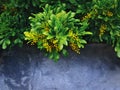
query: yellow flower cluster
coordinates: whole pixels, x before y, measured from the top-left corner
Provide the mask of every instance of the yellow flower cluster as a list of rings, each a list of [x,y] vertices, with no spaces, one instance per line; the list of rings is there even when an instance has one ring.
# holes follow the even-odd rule
[[[45,30],[45,31],[49,31],[49,29],[46,25]]]
[[[30,40],[32,46],[33,45],[37,43],[39,39],[41,39],[45,37],[44,35],[39,35],[38,33],[34,32],[24,32],[25,38],[26,40]],[[29,43],[29,42],[28,41],[28,43]]]
[[[57,44],[54,44],[53,46],[56,50],[57,51],[58,51],[59,53],[60,49]]]
[[[74,34],[72,30],[69,30],[69,36],[73,39],[71,40],[75,40],[71,42],[78,42],[79,40],[78,34],[77,36],[75,33]],[[70,48],[71,46],[72,50],[79,54],[80,54],[79,47],[78,48],[77,44],[73,43],[70,43]]]
[[[35,45],[35,43],[37,43],[36,39],[35,41],[34,39],[31,43],[31,45]]]
[[[48,40],[43,40],[43,46],[46,50],[48,52],[52,52],[53,48],[54,49],[59,52],[60,50],[57,43],[57,40],[55,40],[49,39],[51,40],[46,41]]]
[[[44,48],[46,48],[47,52],[51,52],[52,50],[51,44],[50,46],[47,42],[45,43],[43,43]]]
[[[75,40],[75,41],[79,41],[79,38],[77,34],[76,36],[75,32],[74,34],[72,30],[69,30],[69,36]]]
[[[107,26],[103,24],[102,24],[100,28],[100,31],[99,36],[102,36],[107,28]]]
[[[60,50],[59,46],[58,45],[58,40],[54,39],[52,39],[50,40],[51,46],[52,48],[59,52]]]
[[[109,17],[113,16],[113,13],[111,11],[107,11],[107,16],[109,16]]]
[[[113,13],[112,12],[108,10],[104,10],[102,14],[109,17],[113,16]]]
[[[42,34],[38,34],[37,32],[24,32],[25,38],[27,40],[29,40],[29,42],[27,42],[32,44],[30,45],[35,45],[39,40],[42,41],[43,45],[43,48],[45,48],[47,52],[52,52],[53,49],[57,50],[55,51],[60,51],[60,50],[57,43],[59,41],[55,39],[46,40],[48,39],[45,38],[46,36]],[[48,28],[47,27],[47,29],[48,29]]]
[[[92,14],[91,16],[91,13],[87,13],[87,15],[85,15],[82,19],[82,21],[86,20],[90,18],[91,18]]]
[[[70,48],[71,46],[72,50],[79,54],[80,54],[80,50],[78,46],[76,46],[78,45],[74,43],[70,43]]]

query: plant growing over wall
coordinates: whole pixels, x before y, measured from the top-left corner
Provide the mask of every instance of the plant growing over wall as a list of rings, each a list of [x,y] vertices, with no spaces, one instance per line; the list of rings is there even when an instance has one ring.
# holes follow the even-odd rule
[[[120,35],[120,4],[119,0],[58,0],[56,1],[46,0],[0,0],[0,46],[4,49],[8,48],[6,47],[11,47],[17,44],[18,45],[22,46],[22,45],[24,41],[24,34],[27,41],[32,44],[36,44],[40,49],[45,50],[46,50],[48,56],[52,58],[57,60],[59,57],[60,53],[66,54],[67,52],[66,47],[70,47],[79,54],[79,48],[83,47],[86,42],[86,41],[94,43],[96,42],[101,43],[106,43],[112,45],[117,53],[118,57],[120,57],[120,39],[119,41]],[[94,34],[89,36],[84,36],[87,34],[91,34],[85,31],[93,32],[92,33]],[[31,14],[32,13],[37,13],[32,15],[28,20],[28,18]],[[41,8],[45,6],[46,5],[47,6],[43,9]],[[31,31],[27,31],[25,30],[29,30]],[[23,33],[24,31],[27,32]],[[29,21],[30,18],[30,23]],[[86,31],[84,30],[87,29]]]
[[[71,47],[71,49],[78,53],[80,53],[79,49],[84,47],[84,44],[86,44],[86,41],[82,37],[88,34],[92,34],[90,32],[86,32],[85,29],[86,29],[88,25],[87,21],[85,21],[81,23],[79,19],[74,19],[75,13],[71,12],[67,12],[61,9],[61,7],[55,8],[53,9],[51,6],[47,5],[46,5],[43,12],[37,13],[38,14],[33,14],[33,16],[29,17],[30,21],[31,29],[32,30],[24,32],[25,36],[25,40],[28,40],[28,43],[31,43],[32,45],[36,44],[39,49],[44,50],[48,53],[47,54],[50,58],[55,60],[55,61],[59,59],[60,52],[61,54],[62,52],[65,56],[67,53],[67,51],[65,47],[67,46]]]
[[[89,25],[88,30],[92,32],[93,34],[93,36],[92,37],[88,37],[90,42],[102,42],[110,44],[114,47],[115,47],[115,51],[117,52],[118,57],[120,57],[120,39],[119,41],[120,35],[119,36],[120,30],[120,12],[119,14],[120,8],[120,2],[119,4],[118,0],[92,0],[91,4],[93,5],[90,9],[90,11],[82,18],[83,22],[84,20],[88,20],[90,24]]]

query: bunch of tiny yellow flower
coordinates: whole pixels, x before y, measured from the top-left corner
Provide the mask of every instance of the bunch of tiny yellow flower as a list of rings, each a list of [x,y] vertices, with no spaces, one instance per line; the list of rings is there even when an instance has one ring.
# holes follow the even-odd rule
[[[91,13],[87,13],[87,15],[85,15],[82,19],[82,21],[92,18],[90,17],[92,16]]]
[[[107,30],[107,25],[103,24],[100,26],[100,31],[99,36],[102,36],[105,32],[106,28]]]

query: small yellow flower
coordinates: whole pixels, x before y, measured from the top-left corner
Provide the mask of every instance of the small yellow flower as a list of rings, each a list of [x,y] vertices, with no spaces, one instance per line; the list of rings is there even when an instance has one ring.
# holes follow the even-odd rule
[[[91,14],[89,13],[87,13],[87,17],[90,18],[91,18]]]
[[[80,51],[78,46],[76,46],[78,45],[74,43],[70,43],[70,46],[72,50],[79,54],[80,54]]]
[[[92,18],[90,17],[92,16],[91,13],[87,13],[87,15],[85,15],[82,19],[82,21]]]
[[[49,31],[49,28],[47,27],[45,27],[45,31]]]
[[[107,16],[111,17],[112,15],[113,17],[113,13],[109,11],[107,12]]]
[[[52,47],[47,43],[45,43],[43,44],[44,48],[48,51],[46,52],[51,52],[52,51]]]
[[[60,50],[60,49],[57,44],[52,45],[54,46],[55,50],[59,52]]]
[[[102,36],[107,28],[107,26],[103,24],[102,24],[100,28],[100,31],[99,36]]]
[[[45,39],[42,40],[43,43],[47,43],[47,40]]]
[[[36,39],[35,41],[34,39],[31,43],[31,45],[35,45],[35,43],[37,43]]]

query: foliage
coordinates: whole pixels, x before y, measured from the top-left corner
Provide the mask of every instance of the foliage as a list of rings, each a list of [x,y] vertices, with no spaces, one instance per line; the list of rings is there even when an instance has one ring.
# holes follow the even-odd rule
[[[120,57],[120,26],[120,4],[119,0],[55,0],[4,0],[0,0],[0,44],[4,50],[8,47],[13,47],[14,45],[18,45],[22,46],[23,42],[24,42],[24,38],[30,43],[32,44],[36,44],[40,49],[45,50],[48,52],[50,57],[56,59],[54,58],[59,58],[59,54],[62,53],[66,54],[66,47],[71,47],[74,51],[78,52],[79,50],[78,49],[82,47],[86,41],[92,43],[106,43],[112,45],[117,53],[117,56]],[[94,34],[86,36],[87,32],[86,33],[85,30]],[[48,46],[52,48],[48,50]],[[83,44],[79,41],[83,41]],[[54,46],[54,42],[56,45],[58,46]],[[47,7],[43,9],[42,7],[46,7],[45,6]],[[29,16],[31,16],[30,19],[29,18],[28,20]],[[45,5],[48,4],[48,7]],[[78,38],[78,41],[77,40],[76,38]],[[33,16],[30,15],[32,14]],[[66,22],[65,24],[63,23]],[[24,35],[25,34],[26,38]]]
[[[86,12],[85,17],[84,15],[81,19],[84,21],[85,20],[89,20],[89,24],[90,22],[88,30],[93,32],[93,36],[89,38],[88,36],[90,43],[91,41],[93,42],[97,42],[104,41],[102,40],[108,41],[110,35],[109,34],[109,29],[107,28],[109,25],[110,21],[113,17],[113,8],[114,10],[113,2],[115,1],[111,0],[106,0],[108,1],[104,0],[99,1],[101,0],[92,0],[91,4],[92,6],[90,7],[89,12]],[[106,33],[106,35],[103,34]]]
[[[2,48],[5,49],[9,46],[10,46],[10,47],[15,45],[18,44],[21,46],[23,42],[23,37],[24,39],[22,32],[26,29],[25,26],[24,21],[26,17],[20,12],[19,11],[18,13],[16,8],[12,8],[4,7],[4,11],[0,14],[0,45],[2,45]]]
[[[23,32],[27,30],[29,27],[29,23],[28,18],[31,13],[36,11],[36,8],[37,7],[38,7],[36,3],[36,6],[36,7],[33,6],[34,4],[35,6],[34,2],[33,4],[29,1],[31,0],[24,0],[26,1],[18,0],[1,0],[0,3],[1,7],[0,5],[0,44],[2,47],[2,49],[6,49],[8,47],[12,47],[17,44],[17,45],[22,46],[22,45],[24,41],[24,36]],[[35,2],[37,3],[37,0]]]
[[[92,37],[88,37],[90,42],[102,42],[110,44],[114,46],[118,56],[120,57],[120,42],[118,38],[119,38],[120,28],[120,12],[119,14],[120,8],[120,3],[119,5],[118,0],[92,0],[91,5],[92,3],[92,6],[87,14],[81,18],[84,22],[84,20],[89,20],[89,24],[90,22],[88,29],[89,31],[93,32],[93,36]]]
[[[83,38],[83,36],[87,34],[91,34],[90,32],[86,32],[85,29],[86,29],[88,25],[87,21],[85,21],[81,23],[79,19],[74,19],[75,13],[71,12],[67,12],[61,9],[61,7],[55,8],[54,9],[48,5],[46,5],[43,12],[37,13],[38,14],[33,14],[33,16],[29,18],[31,22],[30,24],[31,26],[31,30],[29,31],[24,32],[26,40],[33,45],[33,44],[37,44],[38,48],[44,50],[46,50],[49,55],[50,58],[58,61],[60,52],[61,52],[66,55],[67,53],[66,46],[70,46],[72,49],[78,53],[80,53],[79,50],[79,49],[84,47],[84,44],[86,44],[86,42]]]

